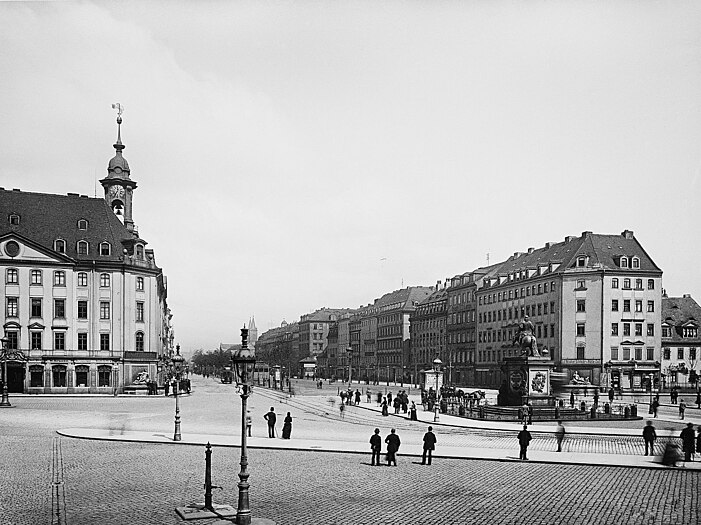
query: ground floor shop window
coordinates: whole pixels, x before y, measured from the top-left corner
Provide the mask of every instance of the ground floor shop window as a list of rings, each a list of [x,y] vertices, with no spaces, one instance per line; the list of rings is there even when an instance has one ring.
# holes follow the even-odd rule
[[[83,387],[88,386],[88,377],[89,367],[85,365],[76,366],[76,386]]]
[[[54,387],[67,387],[66,376],[66,366],[55,366],[52,368],[53,384]]]
[[[44,387],[44,370],[42,366],[35,365],[30,367],[30,387]]]
[[[111,377],[112,371],[111,367],[107,366],[99,366],[98,369],[98,387],[111,387]]]

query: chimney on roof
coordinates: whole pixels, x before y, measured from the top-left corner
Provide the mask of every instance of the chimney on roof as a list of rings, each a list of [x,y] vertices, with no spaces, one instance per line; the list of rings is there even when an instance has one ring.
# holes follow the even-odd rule
[[[547,242],[546,242],[544,247],[547,249],[548,249],[555,243]]]
[[[666,289],[662,288],[661,293],[663,295],[661,296],[666,298],[667,296],[667,294]]]
[[[592,234],[592,232],[590,231],[583,231],[581,236],[584,237],[585,237]]]
[[[66,194],[69,196],[74,196],[78,197],[79,195],[80,194],[69,192]]]
[[[21,190],[17,188],[13,188],[13,191],[20,192]]]
[[[564,240],[567,243],[571,242],[575,237],[573,236],[566,236]]]
[[[683,294],[683,298],[691,298],[691,295],[689,294]]]
[[[436,284],[436,286],[435,290],[438,291],[440,288],[441,284],[442,284],[440,280],[438,280]]]
[[[528,254],[534,253],[532,252],[536,249],[532,247],[529,247],[528,250]]]
[[[633,231],[629,230],[624,230],[621,234],[624,238],[629,239],[633,239],[634,233]]]
[[[524,254],[521,252],[514,252],[513,258],[515,258],[513,259],[517,258]]]

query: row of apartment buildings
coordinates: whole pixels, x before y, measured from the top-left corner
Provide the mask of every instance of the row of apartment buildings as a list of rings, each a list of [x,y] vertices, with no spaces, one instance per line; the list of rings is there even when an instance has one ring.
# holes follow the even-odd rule
[[[619,235],[603,235],[585,231],[580,236],[515,253],[505,261],[455,276],[430,287],[410,287],[383,295],[371,304],[350,311],[322,309],[303,318],[298,325],[319,326],[321,341],[296,347],[295,358],[316,357],[318,376],[346,377],[350,363],[354,377],[371,380],[417,380],[437,355],[444,362],[447,381],[456,385],[497,387],[502,383],[501,361],[519,352],[512,343],[520,321],[527,317],[534,323],[539,347],[553,359],[556,369],[571,378],[575,373],[597,385],[633,389],[693,379],[692,369],[698,373],[698,325],[701,315],[692,297],[670,298],[663,296],[661,271],[628,229]],[[265,356],[267,332],[259,340],[259,349]],[[294,330],[288,330],[291,348],[295,346]]]

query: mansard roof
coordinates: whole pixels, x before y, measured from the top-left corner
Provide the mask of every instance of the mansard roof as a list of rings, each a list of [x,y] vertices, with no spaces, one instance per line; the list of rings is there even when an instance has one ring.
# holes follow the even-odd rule
[[[62,195],[6,190],[0,190],[0,209],[3,213],[0,217],[0,237],[13,233],[28,239],[50,251],[54,252],[54,241],[61,239],[65,241],[66,255],[75,260],[123,261],[123,250],[132,246],[136,239],[117,218],[103,198],[92,198],[75,194]],[[90,244],[88,254],[77,254],[77,241],[86,241]],[[98,256],[99,244],[107,241],[111,246],[110,255]],[[12,213],[20,216],[19,224],[10,224],[9,217]],[[81,218],[87,221],[87,230],[78,229],[78,222]],[[147,244],[143,239],[138,239],[140,243]]]
[[[409,287],[387,293],[374,301],[374,306],[380,307],[400,303],[402,308],[413,305],[422,301],[432,293],[433,289],[432,287],[417,286],[415,287]]]

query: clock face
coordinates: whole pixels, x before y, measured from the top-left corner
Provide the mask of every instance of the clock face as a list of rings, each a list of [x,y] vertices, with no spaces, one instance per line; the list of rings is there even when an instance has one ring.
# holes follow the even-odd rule
[[[122,198],[124,195],[124,188],[121,186],[113,186],[110,191],[110,194],[114,197]]]

